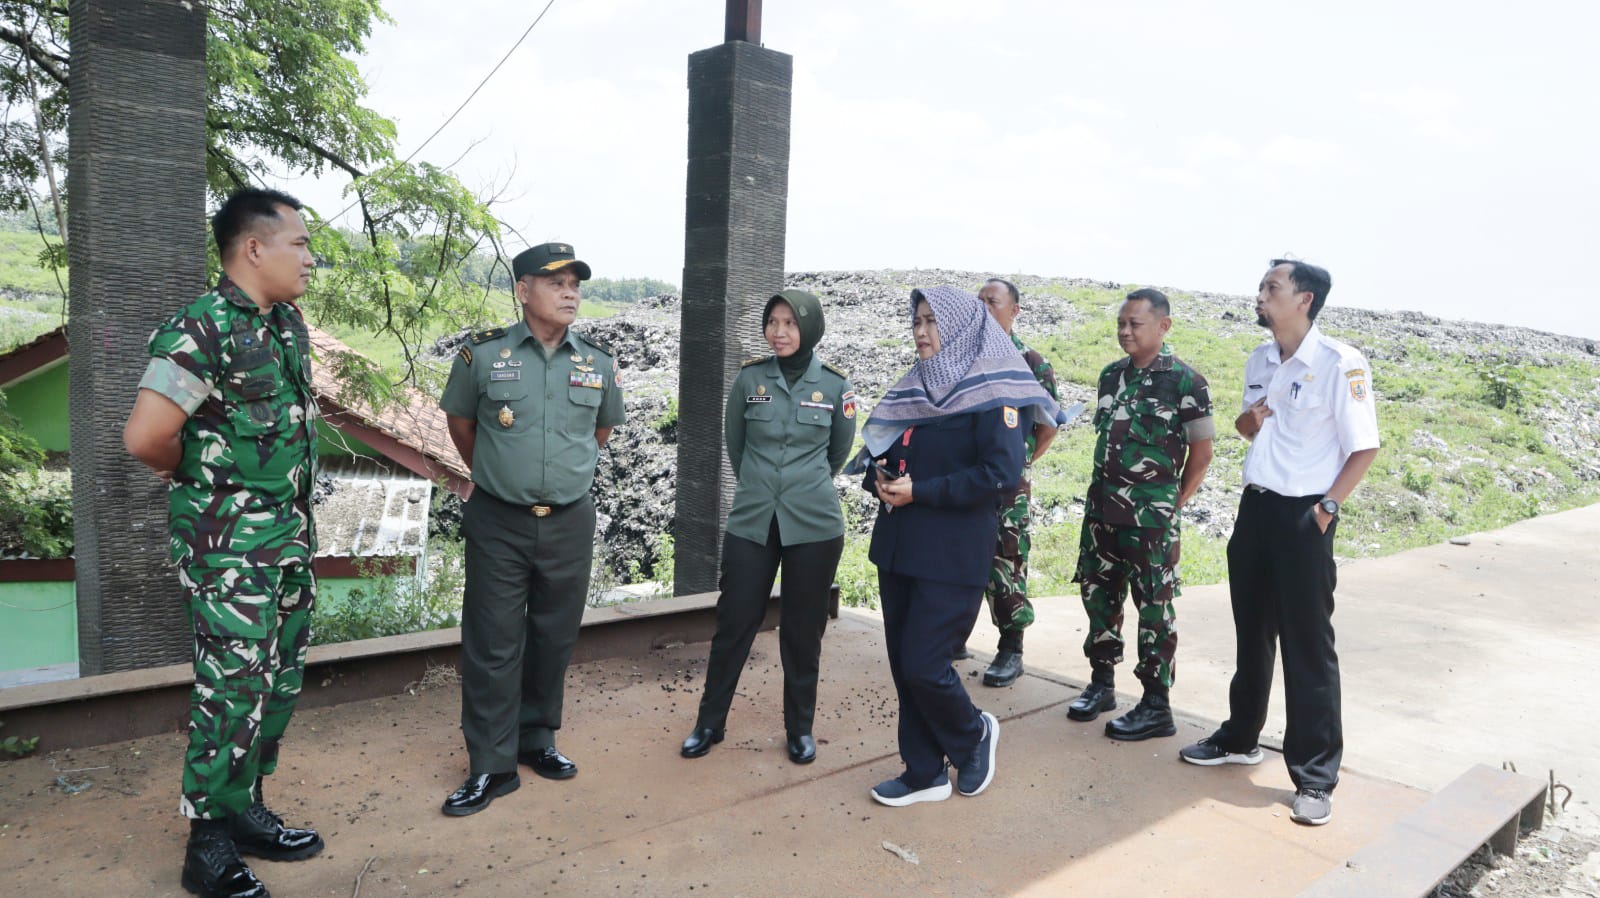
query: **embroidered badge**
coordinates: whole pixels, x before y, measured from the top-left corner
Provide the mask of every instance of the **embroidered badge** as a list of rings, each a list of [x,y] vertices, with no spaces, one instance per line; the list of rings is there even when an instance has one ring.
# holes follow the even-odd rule
[[[1014,429],[1018,427],[1019,420],[1018,409],[1011,407],[1004,407],[1003,413],[1004,415],[1004,422],[1007,428]]]
[[[1353,378],[1364,377],[1366,372],[1362,369],[1350,369],[1343,374],[1348,378]]]
[[[1357,401],[1364,401],[1367,395],[1366,383],[1364,378],[1357,377],[1349,379],[1349,387],[1352,398]]]
[[[490,377],[491,381],[516,381],[520,380],[521,371],[509,370],[511,371],[491,371]]]
[[[848,419],[853,419],[857,412],[857,397],[855,391],[849,391],[842,396],[843,404],[843,416]]]

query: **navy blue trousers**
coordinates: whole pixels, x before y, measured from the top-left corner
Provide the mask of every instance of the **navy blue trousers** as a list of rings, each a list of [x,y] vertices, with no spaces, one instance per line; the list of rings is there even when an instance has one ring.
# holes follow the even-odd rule
[[[953,651],[971,630],[983,603],[983,587],[956,585],[880,571],[879,582],[888,658],[899,701],[898,741],[907,783],[915,787],[927,786],[946,769],[947,761],[959,767],[970,759],[982,736],[983,723],[951,662]]]

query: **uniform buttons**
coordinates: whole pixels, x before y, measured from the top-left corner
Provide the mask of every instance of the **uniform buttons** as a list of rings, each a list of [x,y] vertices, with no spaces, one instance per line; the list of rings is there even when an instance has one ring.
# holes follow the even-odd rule
[[[547,392],[547,399],[552,399],[554,398],[554,394],[553,392],[549,392],[548,394]]]

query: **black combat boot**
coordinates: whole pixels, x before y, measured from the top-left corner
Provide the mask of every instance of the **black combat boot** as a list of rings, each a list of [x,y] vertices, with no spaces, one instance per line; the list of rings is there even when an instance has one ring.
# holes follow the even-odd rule
[[[996,655],[983,677],[984,686],[999,687],[1009,686],[1025,672],[1022,660],[1022,630],[1002,630]]]
[[[316,830],[285,827],[281,818],[266,807],[262,799],[262,778],[258,778],[251,796],[256,799],[246,811],[228,819],[230,832],[239,852],[271,860],[289,861],[309,858],[324,849],[324,842]]]
[[[1173,736],[1177,731],[1171,712],[1168,695],[1165,690],[1147,689],[1142,700],[1126,714],[1107,723],[1105,730],[1108,737],[1123,741],[1137,741],[1155,737]]]
[[[270,893],[242,860],[229,833],[229,823],[225,820],[191,820],[191,827],[181,879],[182,887],[205,898],[270,898]]]
[[[1093,667],[1091,680],[1079,696],[1069,704],[1067,715],[1072,720],[1083,722],[1094,721],[1102,711],[1114,710],[1116,706],[1113,669],[1109,667]]]

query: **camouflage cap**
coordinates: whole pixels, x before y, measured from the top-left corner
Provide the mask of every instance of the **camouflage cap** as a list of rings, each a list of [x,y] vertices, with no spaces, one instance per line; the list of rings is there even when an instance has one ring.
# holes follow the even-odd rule
[[[586,263],[576,259],[573,247],[569,244],[561,243],[547,243],[531,247],[518,254],[513,260],[512,268],[515,280],[527,275],[540,275],[551,274],[568,266],[573,266],[580,280],[587,280],[591,278],[591,269]]]

